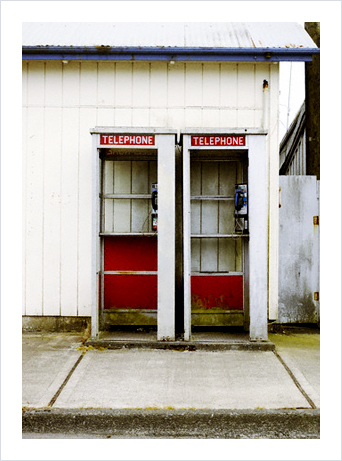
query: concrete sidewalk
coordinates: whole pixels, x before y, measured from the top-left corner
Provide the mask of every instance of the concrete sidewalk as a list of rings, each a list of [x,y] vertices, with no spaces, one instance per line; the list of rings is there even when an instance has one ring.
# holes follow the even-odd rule
[[[134,349],[82,346],[82,335],[23,333],[23,431],[38,431],[43,418],[67,416],[73,412],[92,412],[92,417],[102,411],[125,412],[126,419],[129,412],[136,418],[137,412],[149,412],[155,416],[161,411],[177,414],[199,412],[204,416],[209,413],[232,412],[236,415],[257,411],[269,414],[296,410],[314,415],[319,424],[319,334],[270,334],[270,339],[276,346],[276,350],[202,350],[138,348]]]

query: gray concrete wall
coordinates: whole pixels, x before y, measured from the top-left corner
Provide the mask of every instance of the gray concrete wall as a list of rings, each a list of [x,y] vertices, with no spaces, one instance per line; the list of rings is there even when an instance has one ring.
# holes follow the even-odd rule
[[[319,216],[319,183],[314,176],[279,176],[279,184],[281,191],[281,196],[279,214],[279,286],[278,323],[314,323],[319,322],[319,300],[315,300],[315,292],[319,292],[319,224],[314,224],[314,216]]]
[[[22,316],[22,328],[23,332],[84,332],[88,329],[90,332],[91,319],[90,317],[54,316]]]

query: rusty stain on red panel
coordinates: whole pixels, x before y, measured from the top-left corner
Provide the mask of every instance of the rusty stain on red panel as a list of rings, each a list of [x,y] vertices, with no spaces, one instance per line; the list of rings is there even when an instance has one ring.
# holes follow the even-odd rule
[[[157,271],[157,239],[148,237],[109,237],[104,239],[104,271]]]
[[[243,310],[243,275],[236,275],[232,276],[191,276],[191,309],[209,309],[218,308],[226,310]]]
[[[104,309],[157,309],[157,275],[104,275],[104,290],[105,294],[104,301]]]

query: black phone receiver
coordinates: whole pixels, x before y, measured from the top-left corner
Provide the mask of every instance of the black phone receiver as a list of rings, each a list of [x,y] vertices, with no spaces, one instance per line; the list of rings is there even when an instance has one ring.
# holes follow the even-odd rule
[[[244,202],[244,197],[243,192],[241,189],[237,189],[235,195],[235,208],[238,212],[239,211],[242,209]]]
[[[157,211],[158,209],[158,194],[156,190],[155,189],[152,193],[152,207],[154,211]]]

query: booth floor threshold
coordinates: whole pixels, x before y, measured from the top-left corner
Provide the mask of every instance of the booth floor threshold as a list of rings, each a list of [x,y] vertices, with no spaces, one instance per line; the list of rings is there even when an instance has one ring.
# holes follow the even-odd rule
[[[174,341],[158,341],[156,331],[146,332],[142,332],[136,331],[132,332],[122,331],[108,332],[100,332],[98,340],[89,338],[84,346],[103,347],[111,349],[128,348],[162,349],[195,350],[265,350],[269,351],[275,349],[275,345],[269,341],[250,341],[248,333],[212,332],[193,332],[190,341],[185,341],[181,338]]]

